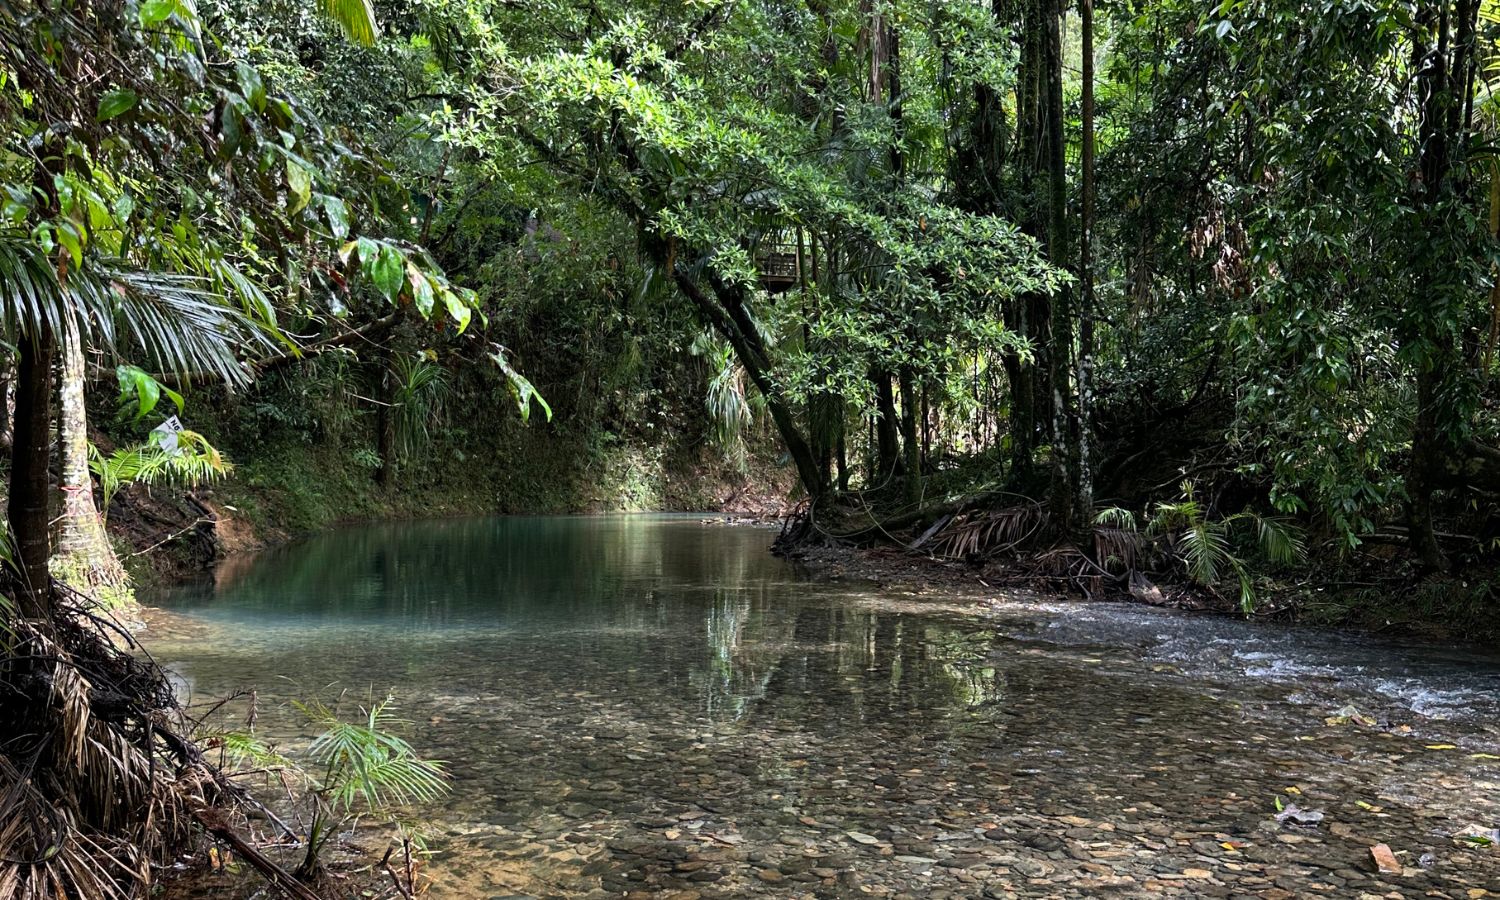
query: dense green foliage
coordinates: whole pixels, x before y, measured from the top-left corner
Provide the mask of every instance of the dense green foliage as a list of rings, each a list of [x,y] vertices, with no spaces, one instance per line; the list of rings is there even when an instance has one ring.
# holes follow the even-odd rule
[[[10,450],[0,640],[0,781],[7,839],[0,880],[26,896],[134,896],[193,820],[224,840],[234,833],[186,783],[234,794],[167,721],[175,707],[163,676],[116,648],[56,580],[101,594],[126,583],[99,516],[133,501],[125,483],[197,483],[235,471],[219,502],[293,527],[379,512],[582,508],[615,493],[637,506],[697,496],[683,486],[717,463],[768,492],[767,444],[799,504],[791,539],[893,540],[932,554],[978,561],[1013,552],[1054,585],[1165,602],[1149,575],[1256,612],[1279,573],[1316,561],[1304,584],[1360,582],[1463,627],[1493,616],[1500,458],[1495,372],[1500,332],[1499,8],[1490,0],[1132,0],[1095,10],[1092,0],[316,0],[14,0],[0,4],[0,413]],[[319,836],[357,807],[432,796],[441,774],[381,730],[379,706],[360,728],[322,720]],[[191,519],[143,542],[151,551],[215,518],[198,496]],[[281,890],[308,897],[304,882],[268,866]],[[316,877],[318,836],[299,876]]]
[[[517,428],[594,453],[610,441],[705,443],[742,465],[745,434],[771,428],[818,520],[834,529],[851,502],[906,521],[964,491],[1004,489],[1043,501],[1047,535],[1087,549],[1101,509],[1164,510],[1190,478],[1204,524],[1293,517],[1311,552],[1348,559],[1370,541],[1403,543],[1426,572],[1484,562],[1500,462],[1488,393],[1496,339],[1494,106],[1488,90],[1496,27],[1480,0],[1357,3],[1091,4],[680,0],[666,4],[423,0],[369,4],[222,1],[198,7],[167,2],[12,8],[6,26],[6,330],[24,346],[81,313],[92,349],[127,357],[139,398],[163,396],[152,378],[208,392],[201,430],[247,465],[317,445],[391,492],[441,473],[482,481],[517,459]]]

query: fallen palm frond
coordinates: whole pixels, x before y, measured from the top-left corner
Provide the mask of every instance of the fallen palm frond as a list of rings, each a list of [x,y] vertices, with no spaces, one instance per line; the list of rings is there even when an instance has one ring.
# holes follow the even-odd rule
[[[1103,525],[1096,525],[1092,532],[1094,547],[1094,558],[1100,566],[1111,572],[1120,573],[1128,573],[1137,570],[1146,546],[1145,538],[1137,531],[1131,529],[1110,527]]]
[[[10,618],[0,639],[0,898],[22,900],[65,897],[80,900],[124,900],[149,894],[154,873],[192,840],[194,825],[215,824],[214,833],[230,832],[242,792],[209,764],[190,740],[175,695],[162,670],[113,622],[92,612],[83,597],[73,594],[48,621]],[[275,882],[285,874],[273,865],[263,872]],[[280,885],[305,899],[314,895]]]
[[[99,630],[88,627],[99,620],[66,614],[44,626],[28,620],[13,620],[0,685],[0,733],[7,735],[0,751],[0,897],[129,898],[149,882],[152,864],[162,861],[163,851],[182,837],[188,820],[174,780],[158,777],[160,745],[154,731],[168,724],[163,716],[171,707],[171,691],[145,663],[115,649]]]
[[[963,514],[954,517],[935,535],[929,538],[926,545],[932,555],[950,559],[975,559],[1013,551],[1043,532],[1047,523],[1046,509],[1039,503],[1029,503],[993,510]]]

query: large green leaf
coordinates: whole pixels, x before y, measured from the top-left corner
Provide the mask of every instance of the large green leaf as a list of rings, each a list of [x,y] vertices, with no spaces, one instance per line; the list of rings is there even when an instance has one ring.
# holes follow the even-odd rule
[[[490,356],[505,376],[523,421],[529,421],[532,402],[539,404],[549,422],[552,417],[552,409],[530,381],[509,363],[505,347],[493,345],[493,349]]]
[[[336,240],[344,240],[349,232],[349,215],[347,206],[341,198],[329,195],[322,195],[321,201],[331,232]]]
[[[405,281],[403,256],[395,248],[385,244],[378,244],[374,259],[367,262],[367,273],[376,287],[392,302],[396,302]]]
[[[458,333],[462,334],[470,324],[474,312],[467,292],[444,290],[442,294],[442,299],[451,318],[455,321]]]
[[[368,46],[374,43],[379,31],[375,11],[370,0],[318,0],[319,11],[337,23],[348,38],[358,44]]]
[[[288,156],[286,160],[286,177],[288,189],[288,212],[294,214],[299,212],[307,206],[311,198],[312,172],[305,166],[294,158]]]
[[[126,89],[121,89],[107,93],[101,98],[96,115],[96,120],[102,122],[116,117],[130,110],[136,105],[138,98],[134,91]]]
[[[434,304],[434,290],[431,281],[414,265],[409,260],[406,264],[407,280],[409,284],[413,301],[421,315],[425,318],[430,317]]]
[[[139,17],[142,25],[148,27],[159,25],[174,13],[178,7],[178,0],[147,0],[140,6]]]
[[[117,378],[120,389],[120,405],[126,410],[134,409],[133,421],[139,421],[151,412],[157,405],[161,396],[165,394],[173,403],[180,415],[184,407],[184,399],[181,394],[163,385],[154,377],[139,367],[132,365],[121,365],[116,367]]]

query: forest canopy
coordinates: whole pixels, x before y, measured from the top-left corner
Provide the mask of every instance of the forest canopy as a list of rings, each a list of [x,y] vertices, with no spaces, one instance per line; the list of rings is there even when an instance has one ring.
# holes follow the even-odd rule
[[[428,423],[392,392],[437,392],[448,371],[487,370],[523,417],[553,408],[527,371],[560,385],[547,360],[620,374],[619,392],[637,393],[688,356],[720,444],[768,421],[801,487],[832,527],[850,502],[900,518],[994,490],[1039,502],[1047,533],[1079,542],[1112,509],[1149,512],[1193,483],[1210,516],[1290,517],[1323,549],[1347,554],[1371,538],[1401,542],[1429,572],[1488,552],[1486,501],[1500,472],[1488,392],[1496,345],[1494,105],[1495,13],[1486,3],[1053,4],[1030,2],[630,2],[150,3],[6,5],[6,330],[18,350],[16,385],[25,390],[74,328],[95,366],[102,352],[147,374],[240,389],[258,373],[338,345],[378,369],[377,464],[384,479]],[[38,580],[36,473],[17,461],[11,495],[20,557]],[[640,416],[564,404],[582,420]],[[39,419],[25,406],[15,417],[35,435]]]

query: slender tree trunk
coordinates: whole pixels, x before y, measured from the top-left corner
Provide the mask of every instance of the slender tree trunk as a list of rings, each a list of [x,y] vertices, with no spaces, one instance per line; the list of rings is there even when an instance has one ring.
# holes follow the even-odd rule
[[[771,362],[767,350],[756,329],[756,324],[744,304],[743,289],[735,284],[727,283],[711,272],[706,276],[714,296],[708,296],[696,281],[680,269],[673,268],[672,275],[679,289],[696,307],[713,328],[727,340],[747,374],[765,400],[767,409],[798,472],[800,482],[814,503],[825,493],[828,486],[809,442],[786,398],[770,376]],[[648,243],[648,249],[662,265],[668,257],[661,238]]]
[[[11,529],[21,583],[17,598],[20,615],[30,618],[50,617],[52,606],[48,564],[51,554],[49,499],[50,432],[55,348],[53,334],[43,326],[38,332],[20,341],[13,436],[14,444],[7,515]]]
[[[1436,539],[1433,507],[1437,473],[1454,453],[1452,434],[1456,412],[1445,401],[1445,380],[1455,377],[1457,351],[1435,313],[1428,313],[1417,320],[1417,346],[1427,348],[1416,375],[1416,408],[1407,481],[1408,519],[1413,551],[1424,567],[1440,571],[1447,568],[1447,559]],[[1464,61],[1450,58],[1450,3],[1444,0],[1422,11],[1419,20],[1435,26],[1436,48],[1431,50],[1420,43],[1413,47],[1421,103],[1419,129],[1421,183],[1420,216],[1426,229],[1441,227],[1439,208],[1450,194],[1451,148],[1458,120],[1454,108],[1463,104],[1456,94],[1455,78],[1465,71]],[[1441,289],[1442,277],[1435,269],[1447,262],[1425,258],[1417,260],[1422,308],[1446,306],[1431,294]],[[1478,11],[1460,3],[1460,32],[1472,33],[1472,18]],[[1472,52],[1461,34],[1457,53]]]
[[[1016,90],[1015,187],[1023,202],[1021,209],[1021,230],[1040,241],[1048,242],[1049,232],[1044,179],[1049,178],[1051,163],[1049,126],[1053,60],[1048,51],[1049,22],[1055,27],[1055,0],[1023,0],[1019,5],[1020,56]],[[1030,483],[1035,452],[1051,402],[1051,299],[1043,293],[1030,293],[1017,298],[1007,307],[1007,328],[1031,341],[1035,351],[1034,362],[1024,363],[1012,354],[1002,360],[1010,387],[1011,481],[1023,486]]]
[[[381,363],[380,386],[380,403],[377,409],[376,425],[377,433],[377,450],[380,464],[375,474],[376,483],[382,488],[388,490],[394,486],[397,466],[395,409],[396,391],[395,375],[391,350],[388,346],[379,356]]]
[[[1051,401],[1052,481],[1050,503],[1055,527],[1064,533],[1071,533],[1075,525],[1076,449],[1072,434],[1071,364],[1074,334],[1074,315],[1068,287],[1059,287],[1051,302],[1049,339],[1047,345]],[[1062,84],[1063,59],[1061,33],[1062,8],[1058,0],[1045,0],[1043,9],[1045,20],[1046,101],[1043,116],[1045,121],[1048,227],[1048,257],[1054,265],[1065,268],[1070,262],[1067,215],[1067,193]]]
[[[7,359],[0,366],[0,448],[9,451],[13,448],[12,435],[12,430],[14,418],[14,372],[11,361]]]
[[[898,432],[898,422],[892,376],[888,372],[877,370],[870,375],[875,387],[876,401],[876,416],[875,421],[877,450],[876,455],[878,471],[874,480],[877,485],[900,473],[901,467]]]
[[[893,24],[886,22],[883,27],[886,35],[885,41],[889,115],[892,120],[894,135],[890,150],[890,163],[892,176],[898,187],[904,179],[905,169],[904,141],[905,137],[904,120],[904,100],[901,73],[900,32]]]
[[[900,377],[901,401],[901,426],[904,451],[905,479],[905,495],[907,503],[914,505],[920,503],[923,495],[921,448],[918,425],[919,413],[919,399],[912,371],[904,368]]]
[[[836,453],[835,457],[836,471],[836,483],[838,491],[845,492],[849,491],[849,480],[850,476],[847,447],[847,410],[841,401],[838,410],[838,417],[836,437]]]
[[[924,379],[921,384],[920,393],[920,420],[921,442],[920,469],[925,472],[931,459],[931,446],[933,425],[928,382]]]
[[[875,30],[884,36],[882,41],[888,110],[893,126],[893,136],[889,152],[889,163],[893,189],[899,191],[903,187],[906,169],[904,147],[904,101],[901,72],[900,32],[890,19],[881,19]],[[901,413],[900,420],[905,496],[908,503],[917,505],[923,496],[921,449],[918,427],[919,412],[914,373],[910,368],[903,367],[899,375],[901,398]],[[909,335],[914,344],[917,339]]]
[[[1092,389],[1094,356],[1094,274],[1092,253],[1095,222],[1095,106],[1094,85],[1093,0],[1080,0],[1082,72],[1081,114],[1082,118],[1081,165],[1082,221],[1079,258],[1079,340],[1076,376],[1077,406],[1077,447],[1076,456],[1075,531],[1090,529],[1093,515],[1092,450]]]
[[[1441,454],[1435,410],[1438,375],[1437,371],[1420,371],[1417,376],[1417,412],[1414,423],[1410,464],[1406,479],[1408,498],[1408,524],[1413,552],[1424,567],[1436,571],[1447,569],[1447,559],[1436,539],[1433,509],[1435,488],[1433,474]]]
[[[101,517],[95,503],[89,460],[88,422],[85,401],[85,359],[82,337],[76,317],[68,316],[65,323],[62,345],[60,388],[59,432],[61,449],[60,486],[62,493],[62,509],[57,547],[59,576],[75,588],[103,600],[118,600],[117,594],[127,583],[126,573],[109,542]]]

